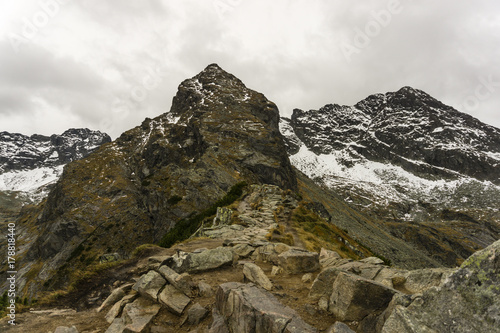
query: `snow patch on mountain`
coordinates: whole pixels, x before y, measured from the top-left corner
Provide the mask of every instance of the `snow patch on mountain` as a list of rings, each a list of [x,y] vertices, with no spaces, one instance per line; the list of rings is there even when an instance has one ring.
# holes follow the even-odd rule
[[[52,185],[60,178],[64,166],[60,165],[55,167],[45,167],[29,170],[13,171],[0,174],[0,191],[5,191],[22,192],[21,194],[34,202],[37,202],[47,195],[50,185]]]

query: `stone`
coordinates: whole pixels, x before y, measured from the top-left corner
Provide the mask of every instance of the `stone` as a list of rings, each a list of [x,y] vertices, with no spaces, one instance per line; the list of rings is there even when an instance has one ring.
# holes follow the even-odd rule
[[[198,285],[199,295],[202,297],[212,297],[214,294],[214,292],[211,286],[208,284],[202,281],[198,283]]]
[[[317,332],[317,330],[303,321],[294,310],[281,304],[272,294],[251,284],[245,284],[234,282],[231,282],[220,285],[216,295],[215,309],[223,318],[226,325],[230,332],[237,332],[276,333],[280,332],[295,333],[304,333]]]
[[[310,273],[307,273],[302,276],[301,281],[304,283],[310,283],[312,281],[313,277],[314,276]]]
[[[158,303],[153,302],[146,298],[140,297],[133,302],[125,305],[122,315],[121,320],[123,318],[124,332],[145,332],[152,323],[152,321],[159,311],[161,307]]]
[[[154,271],[149,271],[148,273],[140,277],[140,279],[133,285],[132,289],[138,292],[143,296],[152,300],[157,301],[158,294],[161,289],[167,282],[158,272]]]
[[[218,312],[216,308],[213,308],[212,313],[212,319],[213,317],[212,323],[208,332],[211,333],[230,333],[229,329],[223,316]]]
[[[291,249],[291,246],[281,243],[266,243],[266,244],[257,248],[251,257],[257,261],[270,262],[278,266],[278,256],[282,253],[287,251]]]
[[[148,264],[158,264],[163,265],[171,259],[171,256],[153,256],[148,258]]]
[[[378,273],[374,279],[374,281],[378,282],[387,286],[391,288],[402,288],[404,281],[404,275],[406,271],[390,268],[384,267]]]
[[[411,293],[420,293],[430,288],[435,286],[439,286],[443,280],[451,274],[452,269],[444,268],[432,268],[428,269],[423,269],[415,270],[407,272],[404,276],[405,277],[404,288]]]
[[[101,256],[100,255],[99,261],[101,264],[106,263],[118,261],[122,259],[122,257],[117,253],[109,253]]]
[[[278,266],[274,266],[272,267],[271,276],[275,276],[280,275],[283,273],[283,269],[280,267]]]
[[[367,279],[373,280],[383,268],[383,266],[366,263],[359,261],[354,261],[336,267],[339,268],[338,269],[355,274]]]
[[[108,312],[105,317],[105,319],[108,323],[112,323],[116,317],[118,317],[121,313],[125,305],[134,301],[139,295],[138,293],[133,293],[135,294],[125,296],[119,301],[114,304]]]
[[[342,257],[337,252],[330,250],[324,249],[326,248],[321,248],[319,255],[319,257],[320,261],[325,259],[332,258],[340,259]]]
[[[228,225],[231,223],[231,220],[233,212],[230,208],[224,207],[217,207],[216,216],[213,221],[213,227]]]
[[[414,298],[409,305],[398,305],[386,321],[381,332],[388,333],[397,330],[402,333],[417,332],[497,332],[500,324],[500,239],[484,249],[473,254],[453,273],[439,286],[425,290],[420,297]]]
[[[329,298],[332,293],[333,289],[333,283],[341,271],[339,269],[330,267],[323,270],[318,274],[312,285],[311,289],[308,296],[314,300],[317,300],[324,296]]]
[[[354,331],[350,329],[347,325],[341,322],[336,322],[325,332],[328,333],[355,333]]]
[[[399,293],[399,292],[376,282],[348,273],[340,272],[334,282],[332,288],[333,290],[330,298],[329,307],[329,311],[335,315],[339,320],[346,321],[360,321],[370,314],[380,314],[386,309],[394,295]]]
[[[243,273],[246,279],[256,284],[269,291],[272,289],[273,285],[272,283],[260,267],[252,263],[246,263],[243,268]]]
[[[382,329],[381,333],[390,333],[394,332],[403,333],[412,333],[416,332],[421,333],[439,333],[439,332],[430,328],[424,324],[419,321],[407,311],[405,307],[401,306],[397,306],[393,311],[391,315],[385,323]],[[447,331],[450,332],[459,332],[457,331]]]
[[[384,265],[384,261],[382,259],[375,257],[366,257],[368,258],[361,259],[360,262],[376,265]]]
[[[180,316],[189,303],[192,300],[183,293],[171,285],[166,285],[164,289],[162,290],[158,296],[158,301],[166,307],[169,311],[178,316]]]
[[[242,243],[244,244],[237,244],[232,248],[234,252],[235,253],[239,256],[243,258],[246,258],[250,256],[255,250],[255,248],[248,244]]]
[[[158,270],[159,273],[172,285],[176,288],[181,291],[187,296],[192,296],[195,292],[195,286],[190,275],[186,273],[179,274],[169,267],[163,264]]]
[[[123,333],[125,328],[124,320],[121,318],[115,318],[105,332],[106,333]]]
[[[322,259],[320,260],[320,264],[322,267],[323,268],[333,267],[337,267],[353,261],[354,260],[343,258],[330,257],[328,258]]]
[[[197,273],[216,269],[225,266],[232,265],[235,260],[235,255],[231,249],[226,247],[220,247],[208,250],[198,253],[181,254],[182,257],[178,257],[172,264],[171,268],[175,270],[178,273],[188,272],[189,273]]]
[[[209,312],[206,308],[202,306],[198,303],[195,303],[187,312],[187,323],[190,325],[198,325],[204,319],[205,319]]]
[[[318,304],[318,308],[322,311],[328,311],[329,303],[329,296],[323,296],[319,299]]]
[[[125,296],[125,292],[122,288],[118,288],[112,291],[112,292],[105,300],[97,310],[97,312],[100,312],[105,308],[109,307],[113,305],[120,300]]]
[[[79,333],[79,332],[75,326],[68,327],[60,326],[59,327],[58,326],[54,332],[55,333]]]
[[[314,272],[320,269],[319,260],[319,254],[296,248],[291,249],[282,253],[278,257],[278,262],[280,267],[282,267],[285,272],[289,274],[295,274],[309,272]]]

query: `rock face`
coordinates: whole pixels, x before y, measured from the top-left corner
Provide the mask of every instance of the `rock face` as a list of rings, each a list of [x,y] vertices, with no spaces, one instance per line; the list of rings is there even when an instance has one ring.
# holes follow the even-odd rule
[[[27,252],[25,261],[48,260],[57,254],[56,258],[42,268],[45,273],[41,278],[45,280],[73,254],[79,253],[78,246],[91,235],[93,240],[90,257],[109,248],[126,258],[140,244],[157,242],[176,222],[194,212],[206,209],[238,182],[275,184],[282,188],[295,190],[297,186],[295,174],[289,161],[278,126],[279,116],[277,107],[262,94],[247,88],[240,80],[213,64],[194,77],[181,83],[170,111],[154,119],[147,119],[139,126],[124,133],[116,140],[84,159],[67,165],[60,180],[51,192],[46,202],[36,214],[41,214],[38,219],[23,217],[24,224],[39,226],[40,235]],[[120,233],[121,237],[108,237]]]
[[[444,332],[496,332],[500,326],[500,241],[497,241],[487,248],[474,254],[464,262],[460,268],[454,273],[439,287],[430,289],[424,292],[422,296],[417,298],[407,306],[398,305],[385,323],[382,332]]]
[[[292,309],[285,307],[272,295],[252,285],[248,285],[233,282],[222,284],[217,292],[215,308],[224,317],[227,326],[231,332],[263,332],[269,333],[286,332],[295,333],[318,332],[313,327],[302,321]]]
[[[292,164],[316,182],[325,185],[352,206],[380,220],[380,224],[394,236],[410,244],[441,265],[455,267],[477,250],[486,247],[500,237],[500,214],[496,206],[500,199],[500,130],[445,105],[422,91],[405,86],[399,91],[373,95],[352,106],[329,104],[318,110],[303,111],[295,108],[291,119],[282,118],[280,126],[286,142]],[[333,223],[347,229],[364,243],[378,252],[390,254],[377,243],[365,223],[349,224],[333,219]],[[399,258],[389,257],[394,263]]]

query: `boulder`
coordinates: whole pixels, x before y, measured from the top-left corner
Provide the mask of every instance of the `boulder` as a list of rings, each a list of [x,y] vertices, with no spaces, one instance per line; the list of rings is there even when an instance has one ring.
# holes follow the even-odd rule
[[[115,318],[105,332],[106,333],[123,333],[125,328],[124,320],[121,318]]]
[[[264,245],[257,248],[253,253],[252,258],[257,261],[269,262],[278,265],[278,256],[283,253],[290,250],[291,248],[290,246],[282,243],[268,243]]]
[[[273,285],[272,283],[260,267],[252,263],[246,263],[243,268],[243,273],[246,279],[256,284],[269,291],[272,289]]]
[[[339,320],[346,321],[360,321],[369,315],[377,315],[382,313],[389,304],[394,295],[399,293],[399,292],[376,282],[348,273],[340,272],[334,282],[332,288],[333,290],[330,298],[329,311],[335,315]]]
[[[366,257],[368,258],[361,259],[360,262],[376,265],[384,265],[384,261],[381,259],[377,257]]]
[[[208,311],[205,307],[201,306],[199,303],[195,303],[187,312],[187,323],[190,325],[197,325],[208,315]]]
[[[212,313],[212,323],[208,332],[209,333],[230,333],[228,326],[223,316],[218,312],[216,308],[213,308]]]
[[[338,269],[358,275],[366,279],[374,280],[377,275],[383,268],[382,266],[363,262],[359,261],[355,261],[346,263],[337,267]]]
[[[310,272],[314,272],[320,269],[319,260],[319,254],[315,252],[311,252],[301,249],[295,248],[294,248],[282,253],[278,257],[278,263],[280,267],[282,267],[285,272],[289,274],[294,274]]]
[[[337,252],[330,250],[324,249],[326,248],[321,248],[319,255],[320,262],[322,260],[324,260],[330,258],[335,258],[339,259],[342,257]]]
[[[374,279],[374,281],[378,282],[387,286],[391,288],[402,288],[405,281],[404,275],[406,274],[406,271],[401,270],[387,267],[383,267]]]
[[[199,295],[202,297],[212,297],[214,294],[214,292],[211,286],[208,284],[202,281],[198,283],[198,285]]]
[[[228,225],[231,223],[231,220],[233,212],[230,208],[224,207],[217,207],[216,216],[213,221],[213,227]]]
[[[330,257],[328,258],[322,259],[320,260],[320,264],[322,268],[335,267],[337,267],[353,261],[354,260],[344,258]]]
[[[341,271],[336,268],[326,268],[320,272],[314,281],[309,293],[309,297],[315,300],[319,300],[321,297],[325,296],[329,299],[332,293],[333,289],[333,283]]]
[[[435,286],[439,286],[443,280],[451,274],[453,270],[448,268],[432,268],[428,269],[423,269],[415,270],[407,272],[404,276],[405,277],[404,288],[411,293],[420,293],[430,288]]]
[[[220,285],[216,297],[215,310],[221,314],[230,332],[238,332],[275,333],[279,332],[298,333],[318,332],[317,330],[303,321],[294,310],[281,304],[272,294],[252,284],[246,284],[231,282]]]
[[[121,313],[125,305],[134,301],[139,295],[138,293],[133,293],[135,294],[128,295],[124,297],[113,305],[106,315],[105,318],[108,323],[112,323],[116,317],[120,316]]]
[[[283,269],[280,267],[278,266],[274,266],[272,267],[271,276],[275,276],[280,275],[283,273]]]
[[[460,268],[448,277],[443,284],[438,287],[433,287],[423,292],[422,296],[414,299],[408,306],[398,305],[385,322],[382,331],[386,333],[397,331],[402,333],[417,332],[497,332],[500,324],[500,240],[483,250],[476,252],[463,263]]]
[[[355,333],[354,331],[350,329],[347,325],[341,322],[337,322],[329,328],[326,332],[327,333]]]
[[[172,285],[176,288],[181,291],[187,296],[192,296],[196,289],[195,285],[192,280],[191,276],[187,273],[179,274],[169,267],[163,264],[158,270],[159,273]]]
[[[138,292],[143,296],[152,300],[157,301],[158,294],[161,289],[167,282],[158,272],[154,271],[150,271],[142,276],[141,276],[139,280],[135,283],[132,289]]]
[[[105,300],[97,310],[97,312],[101,312],[103,309],[113,305],[120,300],[125,296],[125,292],[122,288],[118,288],[112,291],[112,292]]]
[[[151,300],[141,297],[132,302],[126,305],[123,310],[121,325],[123,325],[125,332],[145,332],[149,327],[152,323],[153,318],[157,315],[161,307],[158,303],[150,301]],[[112,325],[115,324],[116,318]]]
[[[107,253],[109,254],[104,254],[99,258],[100,264],[112,262],[118,261],[122,259],[122,258],[119,253]]]
[[[70,327],[58,326],[54,332],[55,333],[79,333],[79,332],[75,326]]]
[[[206,250],[200,253],[180,253],[173,256],[173,261],[169,262],[169,266],[178,273],[188,272],[189,273],[200,272],[212,270],[225,266],[232,265],[235,260],[235,255],[231,249],[226,247],[219,247],[214,249]]]
[[[246,258],[250,256],[255,250],[255,248],[254,247],[250,245],[245,243],[240,243],[242,244],[237,244],[232,248],[234,253],[243,258]]]
[[[169,311],[178,316],[180,316],[189,303],[192,300],[183,293],[171,285],[166,285],[164,289],[163,289],[158,296],[158,301],[166,307]]]
[[[314,276],[310,273],[307,273],[302,276],[301,281],[304,283],[310,283],[312,281],[313,277]]]

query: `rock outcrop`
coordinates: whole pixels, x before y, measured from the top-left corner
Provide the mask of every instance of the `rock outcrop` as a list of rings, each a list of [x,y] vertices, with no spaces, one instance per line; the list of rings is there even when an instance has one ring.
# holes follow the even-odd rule
[[[423,292],[421,296],[415,298],[411,303],[404,305],[397,305],[383,327],[382,332],[386,333],[393,332],[441,332],[445,333],[458,332],[496,332],[500,326],[500,241],[497,241],[487,248],[474,254],[463,263],[461,267],[447,278],[444,283],[437,287],[431,288]]]

